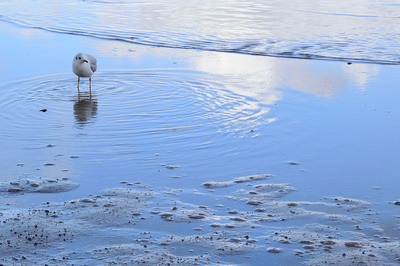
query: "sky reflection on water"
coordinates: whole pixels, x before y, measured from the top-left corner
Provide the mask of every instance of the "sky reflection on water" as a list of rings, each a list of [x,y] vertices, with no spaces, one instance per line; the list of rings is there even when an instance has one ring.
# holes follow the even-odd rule
[[[96,1],[74,1],[64,2],[20,0],[1,4],[0,19],[30,27],[36,27],[55,32],[97,37],[153,46],[218,51],[286,57],[338,60],[358,60],[364,62],[399,64],[398,47],[399,40],[397,35],[393,34],[399,26],[400,20],[398,16],[400,5],[394,2],[389,4],[385,1],[326,1],[319,3],[302,0],[288,3],[284,1],[266,1],[255,0],[246,2],[234,0],[217,2],[213,1],[165,1],[161,0],[141,2],[123,1],[114,2]]]
[[[76,80],[70,69],[70,54],[76,54],[76,49],[67,44],[63,34],[54,38],[51,34],[35,30],[17,29],[4,25],[4,29],[14,29],[9,33],[19,40],[10,52],[4,55],[10,77],[27,77],[33,75],[44,75],[43,78],[28,80],[22,88],[15,87],[26,93],[10,92],[12,97],[3,103],[3,109],[11,104],[17,107],[27,96],[32,105],[24,108],[24,112],[29,118],[39,110],[50,105],[49,98],[53,101],[59,114],[52,125],[42,119],[35,135],[26,135],[26,131],[14,132],[12,128],[27,128],[17,123],[26,123],[20,114],[14,118],[17,124],[2,133],[8,138],[26,139],[25,143],[14,144],[14,163],[24,161],[19,149],[38,148],[37,143],[31,141],[41,134],[50,136],[41,141],[42,148],[51,142],[71,150],[68,155],[83,153],[92,154],[89,161],[96,162],[97,150],[95,144],[97,140],[106,137],[101,143],[105,155],[98,159],[103,162],[120,165],[129,160],[129,154],[139,153],[141,163],[134,168],[153,169],[153,162],[158,160],[154,155],[160,152],[156,146],[142,154],[149,147],[160,141],[159,134],[184,147],[170,159],[159,163],[177,163],[181,152],[192,154],[185,163],[202,172],[209,173],[219,172],[220,176],[227,175],[224,164],[242,159],[236,156],[252,146],[250,157],[261,156],[259,161],[242,168],[229,171],[231,175],[238,171],[246,175],[250,169],[270,171],[268,165],[305,156],[297,153],[290,154],[309,137],[314,138],[318,131],[309,131],[308,126],[320,126],[326,123],[325,113],[331,108],[336,108],[336,116],[344,116],[348,107],[334,106],[348,97],[357,99],[379,77],[382,66],[371,64],[352,64],[333,62],[304,61],[232,54],[168,49],[166,53],[160,49],[129,45],[125,43],[91,39],[82,42],[81,37],[67,36],[69,41],[80,44],[83,51],[95,47],[91,52],[99,59],[99,71],[93,78],[94,90],[92,102],[85,101],[85,96],[79,101],[76,89]],[[193,118],[191,112],[197,113],[196,109],[180,102],[183,99],[177,87],[197,102],[202,111]],[[38,33],[47,45],[49,61],[35,54],[36,49],[41,49],[41,41],[30,42]],[[168,96],[162,101],[169,104],[146,110],[149,104],[157,104],[153,97]],[[65,160],[59,170],[70,168],[78,160]],[[89,135],[79,146],[69,146],[69,142]],[[39,168],[46,161],[34,155],[39,161],[32,163],[31,169]],[[221,165],[212,167],[207,157],[221,159]],[[311,114],[312,120],[297,120],[302,112]],[[166,108],[183,116],[162,116]],[[164,95],[153,86],[156,79],[161,88],[168,88]],[[236,137],[241,137],[240,145],[231,146]],[[144,141],[139,139],[150,134],[154,140]],[[167,145],[169,149],[162,149],[170,153],[178,147]],[[86,132],[75,132],[75,125],[79,128],[85,127]],[[113,136],[119,130],[123,135],[119,140]],[[107,135],[100,135],[108,128],[115,128]],[[321,138],[321,143],[314,148],[316,152],[326,140]],[[197,146],[209,151],[196,153]],[[264,153],[279,154],[273,159]],[[171,68],[170,73],[155,68]],[[232,135],[233,140],[222,136],[227,133]],[[213,128],[202,128],[202,124],[206,123]],[[305,158],[315,158],[312,151]],[[149,70],[130,71],[139,67]],[[61,133],[70,137],[55,137]],[[61,46],[64,50],[63,55],[58,52]],[[156,73],[161,79],[150,77]],[[142,125],[140,121],[154,121]],[[74,150],[82,144],[82,151]],[[172,138],[168,132],[179,135]],[[32,68],[34,64],[41,64],[40,67]],[[53,76],[47,74],[55,72],[60,73]],[[24,167],[19,174],[27,171]],[[48,117],[53,110],[49,108]],[[134,146],[141,145],[129,152]],[[129,124],[131,120],[138,124]],[[210,136],[204,132],[213,132]],[[20,72],[13,71],[20,67]],[[218,150],[212,152],[212,147]],[[128,142],[124,144],[124,137]]]
[[[233,187],[209,190],[200,184],[211,181],[224,182],[240,177],[265,173],[272,174],[272,178],[264,181],[286,189],[273,192],[284,196],[283,202],[266,200],[268,211],[279,205],[287,211],[289,201],[320,212],[286,220],[286,214],[279,210],[275,213],[281,222],[254,221],[258,226],[236,228],[239,234],[248,232],[263,242],[258,243],[265,255],[266,232],[279,226],[297,233],[293,226],[328,226],[341,228],[339,239],[347,239],[349,229],[354,234],[354,225],[346,220],[332,220],[328,214],[346,214],[350,221],[356,215],[367,229],[350,236],[374,237],[375,226],[383,236],[397,237],[397,218],[393,214],[394,204],[386,203],[398,199],[400,135],[398,98],[399,70],[396,66],[339,62],[300,60],[194,50],[169,49],[134,45],[122,42],[29,30],[0,22],[1,29],[13,42],[4,43],[0,59],[2,81],[0,103],[1,144],[0,157],[1,181],[7,182],[19,178],[67,178],[81,185],[76,190],[55,194],[8,194],[0,199],[8,215],[20,208],[37,208],[46,201],[60,202],[95,194],[104,189],[127,185],[119,183],[126,180],[158,192],[163,191],[163,196],[154,200],[153,204],[169,210],[174,206],[221,205],[213,219],[229,220],[226,210],[238,209],[250,217],[258,214],[246,200],[257,182],[235,183]],[[89,52],[97,57],[100,69],[92,78],[92,98],[88,94],[88,81],[83,81],[80,95],[76,88],[76,79],[71,70],[71,59],[78,51]],[[162,225],[162,234],[193,234],[193,221],[186,223],[172,224],[155,216],[142,223],[140,230],[158,231]],[[371,208],[349,213],[333,200],[330,205],[326,203],[337,195],[371,202]],[[115,219],[114,229],[101,232],[103,243],[108,245],[109,236],[121,234],[119,220]],[[217,230],[206,220],[200,222],[206,232]],[[381,212],[372,221],[365,215],[372,210]],[[284,254],[279,260],[298,260],[293,256]],[[73,214],[68,218],[74,223],[77,218]],[[228,257],[236,262],[244,257]],[[269,220],[267,211],[263,217]]]

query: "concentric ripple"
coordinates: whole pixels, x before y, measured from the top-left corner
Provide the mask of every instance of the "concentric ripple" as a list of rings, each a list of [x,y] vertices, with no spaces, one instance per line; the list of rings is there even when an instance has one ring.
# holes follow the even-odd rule
[[[54,145],[61,145],[72,154],[88,154],[96,162],[130,162],[136,160],[144,160],[143,153],[149,155],[158,153],[161,149],[166,151],[179,150],[189,152],[206,147],[216,155],[222,152],[228,152],[240,149],[240,145],[233,147],[222,136],[229,135],[234,138],[248,135],[267,121],[268,106],[248,96],[235,93],[221,84],[230,84],[226,79],[220,84],[218,78],[205,74],[188,71],[153,70],[155,71],[111,71],[96,73],[92,80],[92,96],[88,91],[88,81],[81,81],[79,94],[76,88],[77,79],[70,74],[52,75],[21,81],[2,88],[0,111],[0,119],[3,126],[1,138],[14,143],[18,148],[33,149]],[[226,145],[226,149],[215,149],[221,145]]]

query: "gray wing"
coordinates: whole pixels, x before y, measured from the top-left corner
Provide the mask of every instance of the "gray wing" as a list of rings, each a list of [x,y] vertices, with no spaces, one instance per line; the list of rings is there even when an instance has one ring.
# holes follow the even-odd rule
[[[97,69],[97,61],[95,57],[89,54],[87,54],[87,56],[90,62],[90,66],[92,71],[95,72]]]

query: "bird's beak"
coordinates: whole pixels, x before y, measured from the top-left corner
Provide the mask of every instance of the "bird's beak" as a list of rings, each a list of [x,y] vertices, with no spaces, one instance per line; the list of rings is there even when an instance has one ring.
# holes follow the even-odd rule
[[[84,60],[82,61],[88,63],[88,61],[86,60]]]

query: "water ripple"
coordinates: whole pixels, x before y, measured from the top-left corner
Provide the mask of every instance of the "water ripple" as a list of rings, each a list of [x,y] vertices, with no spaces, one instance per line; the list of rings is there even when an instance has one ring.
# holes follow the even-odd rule
[[[145,45],[189,49],[196,49],[258,55],[312,59],[345,60],[387,64],[399,64],[400,58],[398,53],[400,40],[396,30],[400,27],[399,5],[388,5],[383,2],[373,3],[360,0],[355,2],[341,1],[328,1],[321,4],[303,0],[297,0],[289,4],[281,1],[223,1],[192,1],[188,2],[180,0],[168,1],[161,0],[141,2],[121,1],[72,1],[64,2],[19,0],[14,2],[0,4],[0,19],[22,25],[61,33],[81,35],[122,41]],[[349,10],[345,15],[342,10]]]
[[[96,73],[92,81],[92,96],[87,91],[88,82],[84,80],[81,86],[81,93],[77,93],[75,77],[68,74],[50,75],[13,83],[1,88],[0,121],[3,126],[1,137],[12,142],[18,140],[18,146],[30,149],[38,148],[38,143],[44,147],[49,143],[78,146],[83,152],[92,154],[99,153],[112,156],[104,156],[109,160],[143,152],[161,145],[168,146],[175,145],[190,150],[196,149],[208,142],[207,148],[228,144],[219,138],[227,133],[235,137],[242,137],[250,134],[251,129],[256,129],[266,123],[269,107],[245,95],[236,94],[217,81],[216,77],[211,77],[205,74],[189,71],[151,70],[153,71],[109,71]],[[225,152],[236,148],[226,147]]]

